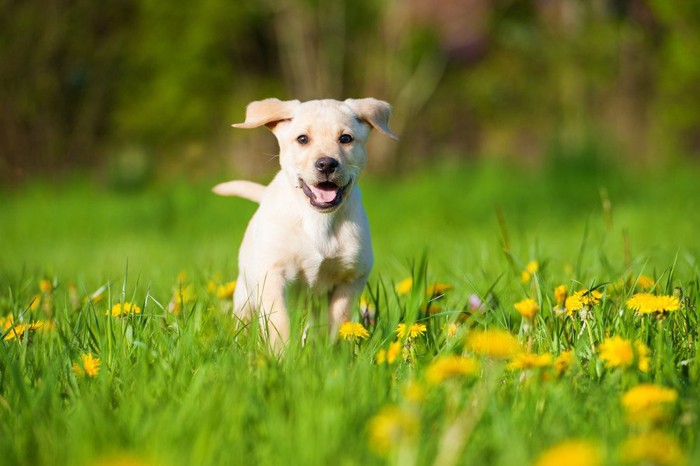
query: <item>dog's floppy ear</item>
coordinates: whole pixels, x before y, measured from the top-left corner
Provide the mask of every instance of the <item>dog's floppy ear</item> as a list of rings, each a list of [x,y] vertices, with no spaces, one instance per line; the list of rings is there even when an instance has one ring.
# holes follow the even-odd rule
[[[364,98],[362,99],[348,99],[344,102],[355,112],[358,117],[394,140],[398,140],[398,137],[389,130],[388,125],[388,121],[392,111],[391,105],[386,102],[372,98]]]
[[[300,104],[299,100],[284,101],[274,98],[270,98],[259,101],[252,102],[247,106],[245,122],[231,125],[234,127],[247,129],[258,127],[264,125],[271,129],[280,121],[291,119],[293,115],[295,108]]]

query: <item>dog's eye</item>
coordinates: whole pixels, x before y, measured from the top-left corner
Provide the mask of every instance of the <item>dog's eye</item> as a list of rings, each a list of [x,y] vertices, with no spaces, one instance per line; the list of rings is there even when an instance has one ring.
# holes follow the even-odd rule
[[[301,135],[296,138],[296,139],[298,143],[302,145],[306,145],[309,141],[309,137],[306,135]]]
[[[342,144],[348,144],[352,142],[353,141],[353,137],[351,135],[347,134],[342,134],[339,138],[339,142]]]

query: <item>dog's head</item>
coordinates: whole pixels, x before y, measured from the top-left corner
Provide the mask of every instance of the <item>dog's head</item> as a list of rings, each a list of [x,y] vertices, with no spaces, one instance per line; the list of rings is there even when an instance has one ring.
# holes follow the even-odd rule
[[[297,100],[285,101],[272,98],[248,104],[245,122],[232,125],[238,128],[252,128],[264,125],[273,131],[278,140],[280,148],[280,164],[292,184],[299,188],[309,200],[311,206],[322,212],[333,212],[343,203],[366,164],[366,144],[371,128],[375,128],[394,139],[398,139],[387,127],[392,108],[388,103],[371,98],[359,99],[348,99],[344,101],[328,100],[315,100],[302,103]]]

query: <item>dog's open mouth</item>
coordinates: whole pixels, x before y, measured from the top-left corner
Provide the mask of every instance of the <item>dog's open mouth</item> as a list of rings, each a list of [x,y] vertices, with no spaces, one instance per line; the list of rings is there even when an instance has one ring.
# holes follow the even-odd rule
[[[321,210],[330,210],[336,207],[342,203],[344,194],[346,190],[350,185],[352,180],[342,187],[332,182],[328,181],[310,185],[299,179],[300,186],[307,197],[309,198],[311,205]]]

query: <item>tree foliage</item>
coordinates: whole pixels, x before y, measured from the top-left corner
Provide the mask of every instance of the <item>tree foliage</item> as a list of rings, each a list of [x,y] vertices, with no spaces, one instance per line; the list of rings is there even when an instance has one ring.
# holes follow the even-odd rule
[[[150,161],[174,160],[192,143],[208,148],[231,145],[226,123],[239,119],[246,102],[273,95],[283,98],[352,97],[370,95],[390,101],[395,107],[393,126],[402,137],[401,145],[375,147],[374,167],[393,168],[442,154],[515,157],[538,162],[552,147],[571,152],[594,141],[638,161],[700,154],[700,63],[694,54],[700,44],[700,9],[695,2],[667,2],[660,0],[563,0],[555,2],[518,2],[510,0],[447,0],[437,3],[424,0],[342,1],[318,0],[165,2],[161,0],[90,2],[86,0],[1,0],[0,9],[0,178],[21,179],[27,174],[101,165],[108,154],[136,145]]]

